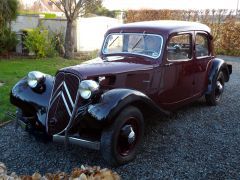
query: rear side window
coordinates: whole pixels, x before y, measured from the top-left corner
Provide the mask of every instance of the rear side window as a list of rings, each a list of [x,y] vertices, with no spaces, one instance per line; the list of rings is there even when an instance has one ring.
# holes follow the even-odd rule
[[[209,56],[210,54],[209,47],[209,43],[207,35],[205,34],[198,33],[196,36],[196,57],[199,57],[197,58],[202,57]]]
[[[184,60],[188,60],[192,58],[192,35],[190,34],[180,34],[182,35],[178,35],[171,37],[171,38],[168,43],[167,48],[167,58],[168,60],[177,61]]]

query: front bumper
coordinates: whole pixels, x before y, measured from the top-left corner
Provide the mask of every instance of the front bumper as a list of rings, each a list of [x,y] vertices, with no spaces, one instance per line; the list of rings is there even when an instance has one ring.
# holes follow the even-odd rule
[[[30,128],[29,123],[34,120],[34,117],[24,117],[22,116],[22,112],[19,108],[16,113],[16,114],[8,112],[7,114],[12,121],[15,121],[15,128],[21,127],[21,130],[22,128],[25,132],[26,131]]]
[[[98,141],[92,141],[78,137],[67,136],[56,134],[51,137],[52,141],[55,142],[65,143],[66,146],[68,143],[77,145],[85,148],[97,150],[100,150],[100,142]],[[10,114],[12,115],[9,115],[12,119],[16,121],[16,128],[20,127],[25,131],[29,132],[34,135],[37,135],[38,137],[42,136],[42,137],[46,138],[46,133],[42,131],[38,131],[31,123],[33,120],[34,122],[34,117],[23,117],[21,111],[19,111],[15,114],[17,115]],[[45,136],[43,136],[41,135],[45,134]],[[49,140],[49,135],[48,138]]]
[[[27,131],[28,129],[27,123],[22,120],[18,119],[20,120],[17,120],[16,125],[21,127],[23,130]]]
[[[58,135],[53,135],[53,141],[56,142],[65,142],[66,146],[68,143],[72,144],[79,145],[79,146],[87,148],[96,150],[100,150],[100,142],[96,141],[91,141],[83,139],[76,137],[71,137],[67,136],[69,137]]]

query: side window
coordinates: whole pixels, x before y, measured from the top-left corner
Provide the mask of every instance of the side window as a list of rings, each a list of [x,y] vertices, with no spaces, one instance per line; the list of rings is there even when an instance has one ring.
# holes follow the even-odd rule
[[[210,55],[208,39],[207,35],[205,34],[198,33],[196,36],[196,57],[201,57],[208,56]]]
[[[176,61],[190,59],[192,58],[192,35],[190,34],[180,34],[182,35],[178,35],[171,37],[170,41],[168,42],[167,49],[167,59],[169,60]]]

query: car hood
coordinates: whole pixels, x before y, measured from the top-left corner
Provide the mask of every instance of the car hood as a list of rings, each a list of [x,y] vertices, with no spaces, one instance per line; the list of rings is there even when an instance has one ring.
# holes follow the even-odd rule
[[[103,59],[99,57],[98,58],[87,61],[79,65],[73,66],[72,66],[59,70],[62,71],[73,73],[78,75],[82,77],[81,78],[85,79],[89,77],[94,77],[100,75],[106,75],[117,74],[135,71],[147,70],[153,67],[153,66],[150,61],[145,61],[144,58],[129,57],[116,56]]]

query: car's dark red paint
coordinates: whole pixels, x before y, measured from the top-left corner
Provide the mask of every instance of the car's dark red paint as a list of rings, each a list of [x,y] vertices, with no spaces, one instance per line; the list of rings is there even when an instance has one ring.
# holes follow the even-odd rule
[[[166,48],[163,49],[160,57],[156,60],[146,57],[136,55],[134,56],[127,54],[116,54],[108,60],[109,56],[101,53],[100,58],[93,62],[93,64],[82,64],[78,66],[70,67],[62,70],[79,74],[84,79],[93,78],[99,76],[114,76],[115,82],[108,87],[112,89],[115,88],[129,88],[138,90],[143,92],[154,100],[160,107],[172,110],[203,95],[207,85],[209,68],[211,65],[211,61],[215,56],[211,56],[198,60],[193,55],[192,59],[187,61],[173,62],[168,61],[166,55]],[[127,32],[136,33],[143,33],[158,34],[162,36],[164,40],[163,44],[166,45],[171,35],[182,33],[190,33],[193,37],[195,32],[199,32],[206,33],[209,37],[210,47],[212,46],[210,30],[207,26],[198,23],[175,21],[156,21],[154,22],[144,22],[129,24],[111,29],[107,32],[105,38],[108,34],[115,33],[123,33]]]
[[[216,105],[220,100],[224,87],[224,83],[228,81],[232,72],[232,66],[214,56],[212,38],[209,27],[200,23],[179,21],[152,21],[128,24],[113,28],[107,31],[99,57],[76,66],[67,67],[58,71],[55,77],[55,85],[52,77],[46,75],[45,84],[47,92],[39,92],[29,86],[27,78],[23,79],[13,87],[11,94],[11,102],[19,108],[18,121],[25,123],[26,127],[36,129],[36,125],[41,125],[41,129],[55,140],[75,143],[88,148],[101,149],[104,158],[112,165],[118,165],[126,163],[133,159],[143,134],[143,118],[149,110],[157,110],[165,114],[205,95],[208,105]],[[111,140],[118,139],[119,134],[124,134],[124,142],[130,143],[123,147],[132,147],[124,151],[124,156],[116,150],[118,143]],[[149,37],[161,40],[160,49],[150,46]],[[133,127],[132,123],[128,123],[128,119],[134,119],[137,125]],[[81,89],[86,90],[82,96]],[[51,98],[49,93],[52,89]],[[118,43],[111,47],[116,42]]]

